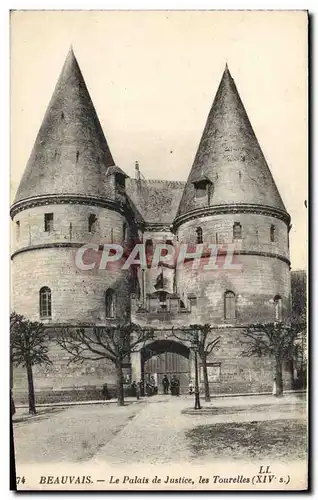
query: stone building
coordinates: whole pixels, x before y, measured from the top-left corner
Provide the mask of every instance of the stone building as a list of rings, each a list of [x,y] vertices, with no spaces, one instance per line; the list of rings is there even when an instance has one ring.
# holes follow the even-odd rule
[[[72,393],[74,397],[95,397],[103,383],[115,383],[115,370],[105,362],[67,365],[69,356],[54,344],[54,328],[61,325],[86,326],[107,324],[125,318],[142,325],[151,325],[156,331],[154,342],[131,355],[124,370],[134,380],[155,373],[159,383],[164,373],[178,373],[184,389],[193,375],[193,356],[191,346],[177,341],[171,334],[171,330],[197,323],[213,325],[213,336],[221,336],[221,342],[207,363],[212,393],[234,393],[270,390],[272,386],[272,372],[269,358],[242,358],[240,339],[241,330],[250,323],[289,320],[291,298],[289,248],[290,219],[253,130],[228,67],[224,71],[187,182],[143,179],[137,163],[135,179],[128,177],[114,160],[72,49],[68,55],[46,113],[11,209],[15,241],[12,253],[13,310],[31,319],[44,322],[52,334],[51,358],[54,364],[48,368],[35,368],[36,391],[40,397]],[[201,265],[194,269],[190,258],[182,267],[161,262],[161,268],[139,268],[135,274],[117,265],[110,270],[92,269],[84,272],[74,264],[74,254],[85,244],[114,243],[124,245],[142,241],[148,250],[160,243],[167,243],[177,249],[184,243],[194,248],[198,244],[214,244],[223,249],[235,244],[234,259],[238,267],[220,265],[218,270],[205,271]],[[14,369],[14,392],[20,396],[25,393],[26,379],[22,369]]]

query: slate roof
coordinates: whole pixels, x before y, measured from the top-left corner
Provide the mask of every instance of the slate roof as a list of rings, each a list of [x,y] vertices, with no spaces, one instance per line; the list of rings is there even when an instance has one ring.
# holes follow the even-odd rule
[[[80,194],[98,196],[103,196],[107,195],[109,181],[106,175],[107,168],[115,164],[77,61],[72,49],[70,49],[42,123],[29,160],[16,195],[15,202],[37,195],[54,194]]]
[[[177,181],[151,180],[139,180],[128,178],[126,181],[126,192],[133,204],[138,210],[145,222],[154,223],[164,223],[172,224],[175,217],[185,184],[185,182]]]
[[[207,177],[213,184],[213,188],[209,206],[214,205],[248,203],[265,205],[285,211],[286,210],[253,130],[233,79],[227,65],[211,108],[186,186],[178,210],[178,216],[185,214],[197,207],[194,182]],[[202,207],[202,199],[199,206]]]

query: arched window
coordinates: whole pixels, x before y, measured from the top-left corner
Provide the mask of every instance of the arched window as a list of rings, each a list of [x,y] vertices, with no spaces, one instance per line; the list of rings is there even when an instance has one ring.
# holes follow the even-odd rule
[[[199,227],[196,229],[197,239],[197,244],[202,244],[203,242],[203,232],[201,227]]]
[[[226,291],[224,295],[224,315],[225,319],[235,319],[236,317],[236,298],[234,292],[230,291]]]
[[[240,223],[238,222],[234,222],[233,227],[233,239],[241,239],[242,237],[242,227]]]
[[[39,300],[40,318],[44,319],[47,318],[51,318],[52,314],[51,301],[51,289],[45,286],[40,289],[39,294]]]
[[[110,289],[109,288],[106,292],[105,296],[106,314],[106,318],[114,318],[116,315],[116,295],[114,290]]]
[[[276,231],[275,225],[271,225],[270,230],[270,240],[271,242],[275,242],[275,229]]]
[[[274,298],[275,312],[275,321],[279,321],[278,322],[282,321],[282,300],[280,296],[278,295]]]

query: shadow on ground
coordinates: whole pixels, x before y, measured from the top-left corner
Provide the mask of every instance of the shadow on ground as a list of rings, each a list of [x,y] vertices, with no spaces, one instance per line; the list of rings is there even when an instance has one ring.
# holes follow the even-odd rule
[[[182,410],[181,413],[191,415],[222,415],[242,413],[255,413],[259,412],[264,413],[270,413],[273,411],[277,411],[277,405],[267,404],[258,404],[256,405],[234,406],[209,406],[203,407],[199,410],[195,410],[194,408],[187,408]],[[295,404],[291,403],[286,403],[279,406],[280,413],[289,413],[295,409]],[[297,408],[302,408],[301,404],[297,403]],[[304,409],[306,407],[303,405]]]
[[[35,415],[26,413],[20,415],[16,415],[12,417],[13,424],[22,423],[30,423],[30,421],[35,422],[43,420],[50,418],[53,414],[57,414],[65,410],[65,407],[60,407],[58,408],[47,408],[39,409]]]

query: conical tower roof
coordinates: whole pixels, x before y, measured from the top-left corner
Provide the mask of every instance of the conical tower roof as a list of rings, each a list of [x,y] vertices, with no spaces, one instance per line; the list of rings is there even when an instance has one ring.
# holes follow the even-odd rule
[[[15,202],[38,195],[57,194],[78,194],[92,196],[105,196],[105,192],[107,180],[106,171],[114,162],[76,58],[71,47],[68,54],[38,134],[30,157],[16,195]]]
[[[197,208],[201,208],[205,204],[209,206],[237,204],[253,204],[271,207],[278,210],[286,211],[264,156],[257,140],[227,64],[205,126],[201,140],[180,203],[177,216],[182,216]],[[200,198],[196,199],[195,188],[199,181],[207,182],[211,195],[205,199]]]

